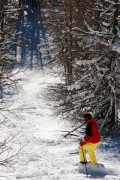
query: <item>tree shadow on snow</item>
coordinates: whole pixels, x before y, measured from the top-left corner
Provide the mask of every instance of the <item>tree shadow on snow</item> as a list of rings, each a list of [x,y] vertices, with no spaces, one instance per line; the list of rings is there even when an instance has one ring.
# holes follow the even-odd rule
[[[49,46],[48,37],[47,37],[42,18],[44,17],[44,13],[41,7],[36,8],[38,9],[33,9],[32,2],[33,1],[25,1],[23,2],[22,2],[24,9],[23,7],[19,13],[18,18],[14,23],[15,23],[17,32],[16,39],[17,45],[15,42],[12,46],[12,50],[17,58],[18,61],[21,66],[23,67],[27,65],[28,67],[28,64],[31,70],[34,66],[35,65],[41,65],[45,62],[44,61],[52,59],[49,51]]]

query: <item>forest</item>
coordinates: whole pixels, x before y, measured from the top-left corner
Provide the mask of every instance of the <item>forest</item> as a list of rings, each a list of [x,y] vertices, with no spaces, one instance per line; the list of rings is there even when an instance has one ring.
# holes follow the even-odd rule
[[[116,126],[116,129],[119,125],[119,115],[118,117],[120,101],[119,102],[120,95],[119,91],[120,85],[120,74],[119,67],[120,63],[119,54],[119,46],[120,40],[119,35],[119,29],[120,21],[119,23],[120,12],[119,7],[120,5],[118,0],[112,1],[102,1],[62,0],[46,0],[45,2],[41,1],[33,0],[32,3],[33,8],[37,9],[37,7],[41,6],[46,15],[42,17],[45,23],[44,27],[52,38],[53,47],[50,48],[50,52],[53,58],[52,58],[62,71],[61,72],[65,79],[65,85],[59,87],[60,89],[57,99],[63,98],[63,102],[58,105],[60,106],[59,110],[68,118],[77,122],[82,114],[82,112],[86,110],[92,112],[94,116],[97,120],[102,119],[101,130],[105,125],[110,130]],[[12,53],[12,44],[19,43],[22,47],[22,43],[17,41],[16,37],[18,33],[13,22],[17,19],[18,13],[22,7],[22,2],[24,5],[24,1],[19,0],[19,4],[17,1],[0,0],[0,7],[1,26],[0,30],[1,36],[0,42],[1,46],[0,52],[1,56],[0,63],[1,61],[1,76],[0,80],[1,98],[4,102],[3,92],[7,83],[12,89],[16,83],[12,76],[12,67],[16,64],[14,51]],[[29,0],[27,3],[30,4]]]
[[[111,180],[120,178],[119,168],[120,156],[120,94],[120,0],[23,0],[0,0],[0,129],[1,133],[0,140],[0,180],[6,180],[27,179],[34,180],[47,179],[55,180],[60,179],[73,180],[86,179],[85,172],[88,178],[96,179]],[[86,127],[83,117],[83,112],[89,112],[97,122],[101,136],[100,145],[96,151],[98,161],[97,165],[103,164],[103,168],[100,173],[98,167],[93,169],[93,164],[90,166],[95,174],[92,176],[88,175],[85,165],[83,171],[77,166],[79,161],[78,154],[78,145],[83,137],[83,132]]]
[[[21,34],[16,27],[16,21],[21,11],[24,11],[25,6],[38,12],[38,19],[35,21],[42,21],[42,26],[38,27],[43,29],[47,33],[50,38],[45,44],[41,44],[41,46],[46,46],[47,48],[46,56],[48,57],[46,61],[41,63],[44,66],[53,66],[57,67],[58,74],[64,78],[64,84],[60,83],[55,86],[50,96],[50,100],[54,100],[58,102],[56,107],[58,115],[62,115],[66,120],[73,124],[83,123],[82,114],[85,111],[89,111],[98,122],[101,134],[107,136],[111,136],[120,133],[120,118],[119,114],[120,108],[120,0],[45,0],[47,1],[39,0],[0,0],[0,101],[1,117],[3,111],[7,111],[10,104],[12,95],[18,91],[19,81],[17,74],[24,69],[21,68],[23,62],[18,62],[16,59],[16,54],[15,47],[18,46],[23,48],[25,45],[22,40],[18,38]],[[45,33],[41,35],[45,37]],[[39,12],[43,12],[40,15]],[[17,71],[13,71],[17,68]]]

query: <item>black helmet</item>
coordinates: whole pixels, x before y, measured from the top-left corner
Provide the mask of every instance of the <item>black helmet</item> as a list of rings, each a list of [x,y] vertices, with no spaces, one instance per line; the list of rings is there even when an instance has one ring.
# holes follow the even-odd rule
[[[84,112],[83,115],[83,117],[85,121],[91,119],[92,118],[92,114],[91,116],[90,112]]]

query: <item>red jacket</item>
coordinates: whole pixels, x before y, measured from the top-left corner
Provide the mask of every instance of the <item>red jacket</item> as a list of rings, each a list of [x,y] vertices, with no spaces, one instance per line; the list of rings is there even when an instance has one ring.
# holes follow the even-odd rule
[[[98,128],[98,126],[96,122],[92,117],[91,119],[87,120],[86,123],[86,130],[85,137],[84,137],[86,142],[88,143],[88,142],[92,143],[96,143],[100,142],[100,134]]]

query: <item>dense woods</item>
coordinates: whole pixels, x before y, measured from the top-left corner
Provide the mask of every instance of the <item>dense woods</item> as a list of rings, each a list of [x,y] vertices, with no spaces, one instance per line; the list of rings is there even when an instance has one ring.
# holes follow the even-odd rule
[[[119,19],[120,15],[120,6],[118,0],[113,1],[107,0],[109,1],[96,0],[98,1],[66,0],[48,0],[45,2],[43,2],[46,15],[45,21],[47,22],[47,27],[46,27],[53,39],[54,47],[51,51],[55,56],[56,62],[63,67],[63,73],[65,77],[65,84],[62,89],[60,85],[60,93],[58,96],[58,100],[62,99],[59,109],[59,114],[63,113],[67,118],[74,122],[79,121],[82,114],[84,110],[90,111],[97,120],[101,120],[100,124],[100,128],[103,132],[108,133],[113,132],[115,128],[119,126],[119,119],[118,115],[119,109],[119,101],[120,95],[119,91],[120,85],[120,72],[119,68],[120,64],[119,53],[119,29],[120,23]]]

